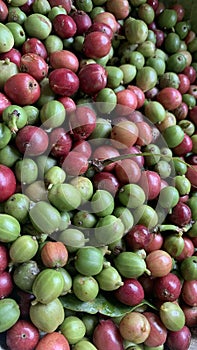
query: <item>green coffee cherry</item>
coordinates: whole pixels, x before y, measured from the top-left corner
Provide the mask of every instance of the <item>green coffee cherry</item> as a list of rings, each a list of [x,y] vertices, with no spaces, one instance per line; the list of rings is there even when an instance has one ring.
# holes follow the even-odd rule
[[[60,328],[61,333],[65,336],[70,344],[75,344],[81,340],[84,336],[86,331],[85,326],[81,319],[79,317],[73,316],[67,316],[61,325]]]
[[[0,53],[3,53],[8,51],[11,50],[14,45],[14,37],[10,29],[5,25],[1,23],[0,24]]]

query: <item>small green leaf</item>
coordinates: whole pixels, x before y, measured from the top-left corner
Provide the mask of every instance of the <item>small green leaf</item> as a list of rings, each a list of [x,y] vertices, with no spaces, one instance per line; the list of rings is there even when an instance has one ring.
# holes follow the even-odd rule
[[[83,312],[91,314],[94,314],[99,313],[106,316],[113,317],[118,317],[123,316],[127,313],[134,310],[139,307],[146,305],[152,308],[156,309],[152,304],[145,300],[141,303],[133,307],[125,305],[119,302],[115,299],[111,297],[110,296],[110,300],[100,293],[93,301],[85,302],[81,301],[72,294],[68,294],[60,298],[60,300],[64,308],[74,311],[79,312]]]
[[[68,294],[60,298],[60,300],[64,308],[74,311],[79,312],[86,312],[92,314],[96,314],[98,311],[95,301],[87,302],[83,302],[78,299],[72,294]]]

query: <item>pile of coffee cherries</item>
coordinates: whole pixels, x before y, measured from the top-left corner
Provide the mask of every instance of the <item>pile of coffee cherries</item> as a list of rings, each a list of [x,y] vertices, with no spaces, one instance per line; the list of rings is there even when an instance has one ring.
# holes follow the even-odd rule
[[[186,10],[177,1],[173,1],[170,7],[157,0],[0,0],[0,345],[7,350],[180,350],[189,350],[193,330],[197,325],[197,105],[197,38]]]

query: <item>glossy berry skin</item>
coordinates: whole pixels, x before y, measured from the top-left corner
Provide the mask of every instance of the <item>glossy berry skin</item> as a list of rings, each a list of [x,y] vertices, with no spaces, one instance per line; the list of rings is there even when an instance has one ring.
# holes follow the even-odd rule
[[[90,32],[90,33],[86,35],[83,45],[83,51],[86,57],[94,59],[97,59],[106,56],[109,52],[111,47],[111,43],[110,39],[108,35],[100,31],[93,31],[95,32]]]
[[[182,286],[180,280],[175,274],[171,273],[170,273],[165,276],[157,278],[154,280],[153,285],[154,293],[155,297],[162,301],[173,301],[177,300],[180,295]]]
[[[69,97],[71,96],[78,90],[79,86],[79,80],[77,76],[74,72],[69,69],[65,68],[57,68],[52,71],[49,75],[49,83],[51,88],[54,93],[59,95],[61,96],[65,96]]]
[[[21,72],[14,75],[7,79],[6,83],[4,85],[4,90],[8,98],[14,102],[16,104],[22,106],[34,104],[37,101],[40,96],[40,86],[36,80],[35,81],[34,77],[27,73],[23,73]]]
[[[13,289],[13,285],[12,278],[10,273],[6,271],[2,271],[4,272],[0,273],[0,299],[2,299],[9,296],[11,293]]]
[[[60,14],[56,16],[55,17],[53,21],[53,25],[55,32],[60,38],[64,39],[69,38],[74,36],[77,30],[77,27],[75,22],[70,15]]]
[[[126,243],[129,249],[133,250],[142,249],[146,249],[146,246],[150,243],[153,238],[152,234],[151,233],[146,226],[142,225],[135,225],[126,235]]]
[[[107,74],[105,68],[100,65],[100,64],[95,63],[91,63],[87,65],[85,65],[79,70],[78,75],[79,80],[80,84],[79,83],[80,90],[84,93],[88,95],[95,95],[106,86],[107,82]]]
[[[7,331],[6,338],[6,343],[8,347],[9,345],[9,349],[14,350],[21,350],[19,349],[28,350],[33,350],[37,344],[39,339],[39,332],[37,328],[29,321],[23,320],[19,320]]]
[[[48,146],[48,136],[46,132],[42,129],[36,126],[31,125],[27,125],[18,131],[15,141],[15,142],[18,149],[23,155],[24,153],[29,156],[37,156],[45,152]]]
[[[143,301],[144,296],[144,292],[143,288],[141,284],[137,279],[132,278],[130,279],[125,279],[124,282],[123,286],[119,287],[115,292],[115,296],[118,300],[124,304],[132,306],[134,306],[138,304]]]
[[[186,134],[185,134],[182,142],[177,146],[173,149],[174,153],[178,156],[184,156],[188,153],[192,151],[192,141],[190,137]]]
[[[62,158],[62,167],[63,169],[68,175],[73,176],[78,176],[83,174],[87,171],[88,167],[88,161],[87,157],[83,154],[75,151],[70,151],[67,156]]]
[[[15,193],[16,187],[16,179],[14,174],[12,170],[6,166],[2,164],[0,164],[0,202],[3,202],[8,199],[11,195]]]
[[[177,205],[172,209],[172,214],[169,215],[169,218],[172,223],[176,225],[178,225],[182,227],[188,224],[191,220],[191,210],[188,205],[179,201]]]

